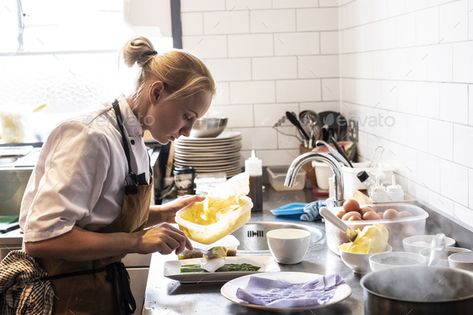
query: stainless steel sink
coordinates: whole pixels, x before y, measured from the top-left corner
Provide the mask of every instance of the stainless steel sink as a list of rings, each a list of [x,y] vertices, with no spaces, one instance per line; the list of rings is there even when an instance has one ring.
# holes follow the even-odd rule
[[[266,239],[266,234],[269,230],[284,228],[297,228],[306,230],[311,233],[311,241],[309,250],[318,246],[321,242],[324,236],[324,232],[316,227],[294,223],[272,222],[249,222],[233,233],[232,234],[241,242],[238,248],[238,252],[249,253],[253,253],[255,254],[269,251]]]

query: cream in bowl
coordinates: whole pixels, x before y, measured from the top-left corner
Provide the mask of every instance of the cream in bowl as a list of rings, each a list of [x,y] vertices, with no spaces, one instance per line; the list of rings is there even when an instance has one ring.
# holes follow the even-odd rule
[[[268,231],[266,235],[268,246],[272,255],[277,262],[283,264],[296,264],[302,261],[309,247],[310,241],[310,232],[302,229],[286,228],[281,229],[276,229]]]

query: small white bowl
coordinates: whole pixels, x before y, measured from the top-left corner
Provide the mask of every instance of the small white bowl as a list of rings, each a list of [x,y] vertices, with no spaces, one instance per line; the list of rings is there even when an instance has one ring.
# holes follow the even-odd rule
[[[402,242],[404,250],[410,252],[419,253],[422,249],[426,248],[430,248],[431,244],[432,241],[435,236],[436,235],[415,235],[408,237],[404,238]],[[452,247],[455,245],[456,241],[453,239],[449,237],[445,237],[446,247]]]
[[[302,229],[286,228],[281,229],[276,229],[268,231],[266,235],[268,246],[272,255],[277,262],[283,264],[296,264],[302,261],[309,247],[310,241],[310,232]]]
[[[471,250],[465,248],[457,247],[447,247],[446,250],[446,258],[444,259],[440,259],[438,264],[436,265],[444,267],[449,267],[449,264],[448,257],[453,254],[463,252],[470,252]],[[431,248],[425,248],[420,251],[420,254],[426,257],[427,261],[429,261],[431,250]]]
[[[453,268],[457,268],[462,269],[469,271],[473,271],[473,252],[471,251],[469,252],[462,252],[453,254],[448,257],[449,266]]]
[[[381,270],[402,266],[414,266],[425,265],[427,261],[425,257],[418,253],[408,252],[390,252],[388,253],[380,253],[372,255],[369,259],[369,264],[372,271],[376,271]]]
[[[378,253],[362,254],[364,253],[354,253],[346,251],[339,249],[341,258],[344,263],[356,273],[361,273],[361,274],[369,272],[370,270],[369,258],[373,255],[378,254]],[[392,247],[388,244],[386,250],[380,253],[387,253],[392,251]]]

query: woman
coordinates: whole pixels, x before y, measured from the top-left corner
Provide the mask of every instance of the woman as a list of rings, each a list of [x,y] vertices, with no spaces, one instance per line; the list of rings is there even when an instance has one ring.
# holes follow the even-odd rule
[[[192,245],[181,231],[166,222],[172,222],[176,211],[204,198],[197,196],[182,198],[162,206],[150,206],[152,176],[142,134],[146,130],[162,145],[183,135],[188,136],[194,122],[208,111],[215,89],[214,81],[206,66],[196,57],[181,51],[174,51],[159,56],[148,39],[140,37],[127,42],[123,50],[124,62],[129,66],[138,65],[141,69],[135,92],[127,97],[122,96],[104,109],[92,114],[62,123],[51,133],[43,147],[38,163],[31,177],[23,199],[20,217],[20,225],[24,234],[24,250],[31,256],[47,271],[55,294],[53,309],[53,314],[127,314],[133,312],[134,302],[129,293],[126,271],[119,260],[128,253],[178,253]]]

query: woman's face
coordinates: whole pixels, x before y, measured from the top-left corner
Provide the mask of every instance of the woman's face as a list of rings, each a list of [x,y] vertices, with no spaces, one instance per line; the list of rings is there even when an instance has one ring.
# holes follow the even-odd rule
[[[164,94],[159,97],[156,102],[150,104],[146,113],[146,116],[143,122],[143,129],[148,130],[154,139],[160,143],[165,144],[176,139],[182,135],[188,136],[196,119],[200,118],[206,113],[210,106],[212,95],[210,92],[201,92],[184,100],[174,100],[168,101],[164,100],[167,92],[163,91]]]

